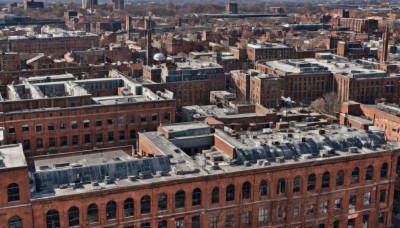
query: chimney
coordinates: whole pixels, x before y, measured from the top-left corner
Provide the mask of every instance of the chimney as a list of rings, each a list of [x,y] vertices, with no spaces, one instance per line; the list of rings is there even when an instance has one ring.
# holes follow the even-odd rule
[[[387,61],[388,53],[389,34],[389,31],[388,26],[386,26],[385,31],[385,33],[384,33],[382,38],[383,40],[382,44],[383,46],[381,50],[381,52],[380,61],[383,62]]]

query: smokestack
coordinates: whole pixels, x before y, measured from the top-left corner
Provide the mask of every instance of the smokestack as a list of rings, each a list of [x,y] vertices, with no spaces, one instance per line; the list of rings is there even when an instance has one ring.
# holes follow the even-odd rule
[[[147,48],[146,52],[147,58],[147,65],[152,65],[153,61],[152,54],[152,23],[151,18],[150,16],[148,21],[145,21],[145,26],[147,34]]]
[[[388,53],[389,36],[389,31],[388,26],[386,26],[385,31],[382,38],[383,40],[382,46],[383,45],[381,53],[380,60],[382,62],[387,61]]]

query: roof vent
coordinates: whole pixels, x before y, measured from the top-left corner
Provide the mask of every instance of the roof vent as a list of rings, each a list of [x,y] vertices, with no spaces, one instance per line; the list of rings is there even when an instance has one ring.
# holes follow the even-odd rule
[[[104,179],[104,183],[107,184],[112,184],[113,182],[113,181],[109,176],[105,176]]]
[[[136,176],[128,176],[128,180],[132,182],[138,181],[137,180]]]
[[[90,184],[92,185],[92,189],[95,190],[101,190],[102,188],[102,187],[98,185],[100,184],[96,181],[94,181]]]
[[[248,167],[252,165],[251,164],[249,161],[245,161],[244,164],[247,168]]]
[[[141,171],[139,174],[139,179],[148,179],[152,178],[152,176],[151,171]]]
[[[358,148],[356,147],[349,147],[348,150],[349,153],[358,153]]]
[[[284,157],[277,157],[276,160],[277,163],[284,163],[285,160]]]

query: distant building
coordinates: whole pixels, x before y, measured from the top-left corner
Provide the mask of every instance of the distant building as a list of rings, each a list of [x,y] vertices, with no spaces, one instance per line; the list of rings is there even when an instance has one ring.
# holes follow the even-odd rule
[[[96,7],[97,5],[98,7],[98,0],[82,0],[82,8],[85,9],[92,9]]]
[[[378,20],[374,19],[370,19],[350,18],[343,18],[337,17],[339,18],[332,18],[331,23],[333,28],[348,28],[352,31],[362,33],[370,33],[376,31],[378,28]]]
[[[44,2],[35,2],[34,0],[28,1],[29,0],[24,0],[24,8],[25,10],[30,9],[44,8]]]
[[[121,11],[124,10],[124,0],[112,0],[113,4],[113,9],[117,11]]]
[[[338,41],[337,44],[337,54],[340,56],[346,57],[350,59],[367,59],[370,51],[370,48],[363,45],[361,42],[357,41],[352,41],[354,42],[348,41]]]
[[[235,2],[230,1],[230,2],[226,4],[226,13],[231,14],[238,14],[238,4],[239,3]]]
[[[291,58],[296,55],[295,54],[295,49],[292,47],[288,47],[284,45],[277,44],[271,43],[265,43],[261,44],[248,44],[247,47],[247,53],[248,59],[254,63],[255,62],[259,60],[274,60],[287,59]]]

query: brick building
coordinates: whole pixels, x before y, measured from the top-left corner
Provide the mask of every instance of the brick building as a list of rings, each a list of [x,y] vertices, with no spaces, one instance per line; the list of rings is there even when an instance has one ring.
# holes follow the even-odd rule
[[[37,35],[36,37],[18,36],[12,36],[5,40],[0,40],[0,47],[1,51],[6,52],[29,53],[43,53],[47,55],[51,55],[55,57],[63,57],[65,53],[74,50],[86,50],[94,46],[95,47],[99,46],[99,36],[96,34],[88,33],[81,31],[75,32],[69,32],[68,35],[52,34]]]
[[[219,64],[208,62],[203,62],[196,60],[189,60],[184,62],[162,64],[150,66],[145,66],[143,69],[143,77],[145,80],[141,83],[154,92],[167,90],[172,92],[176,102],[177,108],[188,105],[204,105],[209,104],[210,91],[216,91],[225,90],[226,80],[223,68]]]
[[[275,75],[283,79],[282,86],[283,96],[288,97],[297,102],[301,102],[307,104],[322,96],[329,91],[332,91],[333,87],[332,74],[328,69],[328,68],[322,65],[318,62],[310,62],[302,60],[282,60],[278,61],[259,61],[256,65],[256,69],[263,73]]]
[[[21,64],[20,55],[16,52],[2,52],[0,55],[0,71],[14,71],[21,70]]]
[[[91,149],[95,147],[113,147],[119,145],[136,145],[137,132],[153,130],[161,123],[170,123],[175,121],[175,101],[171,99],[163,99],[141,85],[133,82],[118,73],[115,78],[76,80],[72,75],[39,77],[31,77],[20,84],[8,85],[7,100],[0,101],[1,118],[3,121],[1,125],[5,130],[4,138],[7,143],[22,143],[27,156],[33,156],[79,150]]]
[[[370,19],[350,18],[345,18],[337,17],[339,18],[334,18],[331,20],[331,24],[333,28],[348,28],[352,31],[360,33],[370,33],[376,31],[378,28],[378,20],[374,19]]]
[[[337,55],[351,59],[367,59],[369,55],[370,49],[369,47],[364,47],[361,42],[357,41],[352,41],[354,42],[348,41],[339,41],[337,44]]]
[[[292,47],[288,47],[283,45],[271,43],[266,43],[262,44],[248,44],[247,47],[247,55],[248,59],[252,61],[253,63],[259,60],[274,60],[287,59],[291,58],[296,55],[295,54],[295,49]]]

